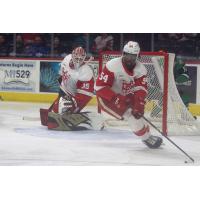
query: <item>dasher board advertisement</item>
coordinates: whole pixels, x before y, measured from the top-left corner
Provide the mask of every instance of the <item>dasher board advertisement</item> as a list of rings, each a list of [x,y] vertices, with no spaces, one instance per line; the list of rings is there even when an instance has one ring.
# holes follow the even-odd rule
[[[37,88],[39,83],[38,76],[37,67],[37,61],[31,60],[1,60],[0,58],[0,90],[3,91],[8,91],[27,92],[37,92]]]

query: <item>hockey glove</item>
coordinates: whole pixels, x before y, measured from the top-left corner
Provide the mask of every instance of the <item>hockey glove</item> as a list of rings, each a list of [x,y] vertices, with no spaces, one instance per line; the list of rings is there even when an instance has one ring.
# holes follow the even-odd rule
[[[133,101],[132,114],[136,119],[140,119],[144,114],[144,110],[145,102],[143,98],[135,95],[133,98]]]

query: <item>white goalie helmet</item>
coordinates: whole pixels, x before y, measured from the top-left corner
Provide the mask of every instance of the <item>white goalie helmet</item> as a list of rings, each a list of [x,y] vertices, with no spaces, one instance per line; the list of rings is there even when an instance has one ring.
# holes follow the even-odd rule
[[[85,58],[86,58],[86,54],[85,50],[81,47],[79,47],[75,48],[72,52],[72,61],[75,67],[76,68],[80,67],[84,62]]]
[[[140,47],[138,43],[133,41],[130,41],[124,46],[123,51],[124,53],[133,54],[137,54],[137,58],[140,52]]]

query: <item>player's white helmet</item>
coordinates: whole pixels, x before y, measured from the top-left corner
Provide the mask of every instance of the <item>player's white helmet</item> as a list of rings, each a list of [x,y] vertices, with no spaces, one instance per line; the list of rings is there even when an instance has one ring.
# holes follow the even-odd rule
[[[137,58],[140,52],[140,47],[138,43],[133,41],[130,41],[124,46],[123,51],[125,53],[132,54],[136,54],[137,56]]]
[[[125,65],[128,70],[132,71],[136,64],[136,62],[138,58],[140,52],[140,48],[138,43],[136,42],[130,41],[124,46],[123,50],[122,61],[124,65]]]
[[[72,61],[75,67],[76,68],[80,67],[83,63],[86,57],[86,53],[84,49],[82,47],[79,47],[75,48],[72,52]]]

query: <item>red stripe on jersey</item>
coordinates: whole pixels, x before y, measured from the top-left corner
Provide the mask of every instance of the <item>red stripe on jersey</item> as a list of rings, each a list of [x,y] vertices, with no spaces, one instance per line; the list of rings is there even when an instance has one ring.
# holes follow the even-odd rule
[[[147,78],[145,74],[144,76],[143,76],[139,78],[135,79],[135,86],[141,86],[145,88],[147,91],[147,79],[146,81]]]
[[[147,85],[146,76],[143,76],[137,79],[135,79],[135,87],[141,86],[141,87],[145,89],[141,89],[134,92],[134,95],[140,96],[141,98],[145,99],[147,95],[147,88],[148,90]]]
[[[94,79],[93,78],[89,81],[78,81],[76,85],[77,87],[77,89],[84,90],[88,92],[92,92],[93,94],[94,90]]]
[[[76,101],[77,103],[77,107],[79,107],[79,111],[81,111],[88,103],[92,98],[92,97],[85,94],[77,93],[75,96]],[[94,80],[93,78],[89,81],[78,81],[77,84],[77,89],[81,89],[80,90],[92,93],[94,92]]]
[[[76,99],[77,105],[77,107],[80,109],[77,111],[81,111],[89,102],[92,98],[93,97],[88,96],[83,94],[77,93],[74,98]]]

